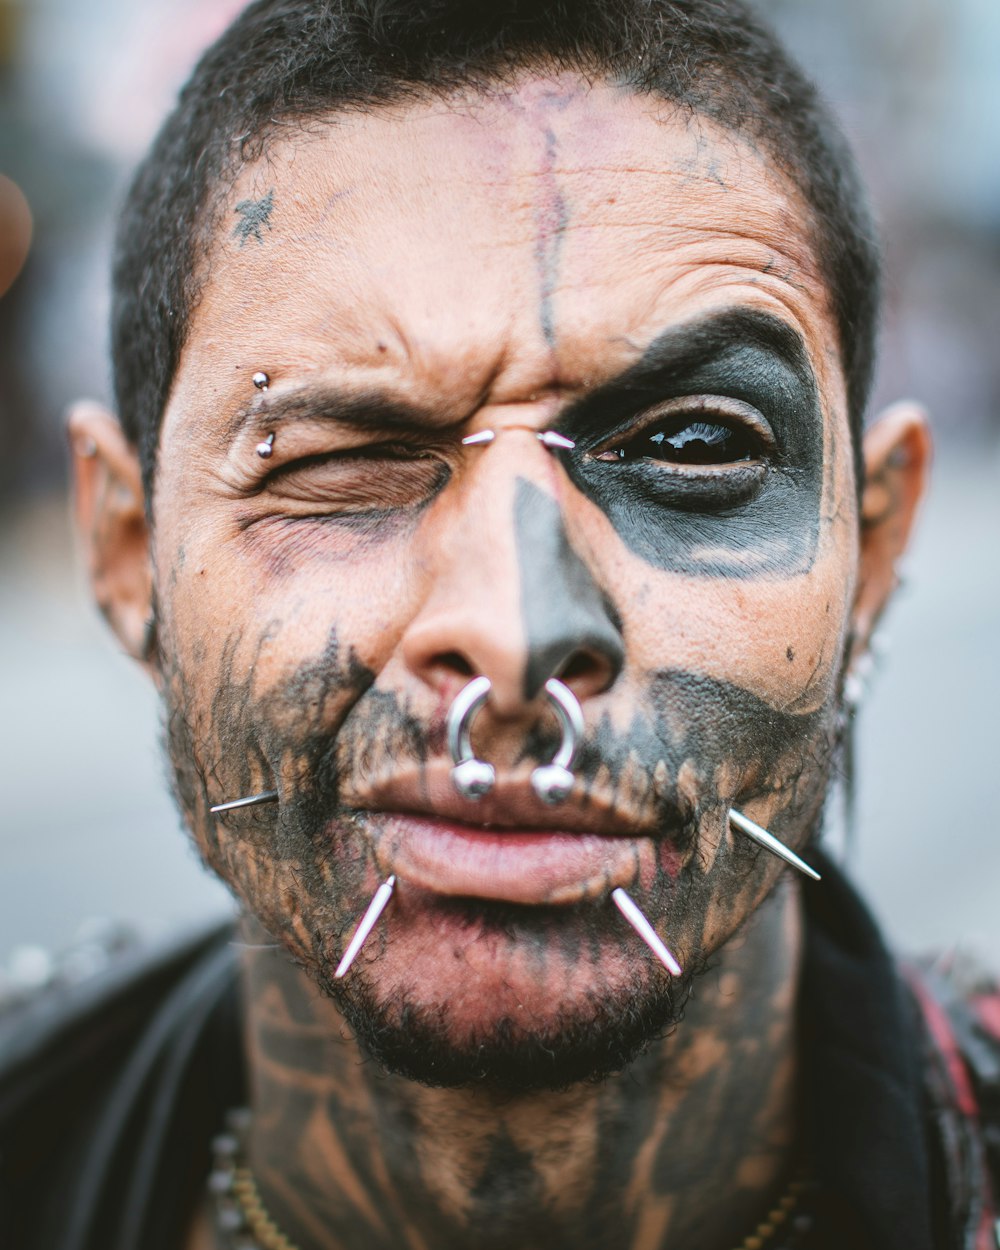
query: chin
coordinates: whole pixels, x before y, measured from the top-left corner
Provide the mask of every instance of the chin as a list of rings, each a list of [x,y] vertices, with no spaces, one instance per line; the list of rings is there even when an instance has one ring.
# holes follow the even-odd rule
[[[486,908],[467,909],[465,941],[425,943],[416,935],[388,943],[370,959],[360,959],[342,982],[333,979],[334,953],[311,971],[321,990],[337,1002],[362,1049],[382,1070],[425,1085],[444,1088],[484,1087],[513,1096],[540,1090],[561,1090],[580,1082],[597,1082],[625,1068],[653,1041],[670,1031],[681,1019],[696,969],[672,979],[643,955],[631,961],[607,934],[588,933],[586,940],[563,909],[548,915],[546,909]]]

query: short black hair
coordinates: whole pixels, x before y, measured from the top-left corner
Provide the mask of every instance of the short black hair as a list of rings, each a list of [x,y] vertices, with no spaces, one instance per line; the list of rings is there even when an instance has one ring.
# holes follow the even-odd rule
[[[198,292],[199,275],[220,225],[219,204],[242,165],[259,157],[277,128],[347,110],[361,110],[508,81],[528,67],[550,67],[602,78],[654,95],[752,139],[798,189],[812,218],[813,244],[837,323],[860,483],[860,435],[874,361],[880,289],[880,256],[865,195],[849,147],[818,94],[744,0],[255,0],[202,57],[131,184],[121,217],[114,260],[111,333],[116,402],[123,429],[139,450],[150,508],[159,428]]]

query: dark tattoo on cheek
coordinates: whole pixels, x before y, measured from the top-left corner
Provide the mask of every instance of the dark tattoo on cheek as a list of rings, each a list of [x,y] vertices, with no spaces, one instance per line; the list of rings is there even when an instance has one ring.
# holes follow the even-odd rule
[[[595,652],[608,660],[613,677],[618,674],[624,659],[623,643],[611,609],[580,556],[571,545],[557,501],[529,481],[518,478],[514,504],[521,587],[522,615],[526,639],[525,698],[534,699],[547,679],[560,673],[566,661],[582,651]]]
[[[271,229],[271,217],[274,205],[274,189],[272,188],[259,200],[246,199],[237,203],[234,210],[241,218],[234,228],[232,233],[239,241],[242,248],[252,236],[258,243],[263,244],[262,228]]]

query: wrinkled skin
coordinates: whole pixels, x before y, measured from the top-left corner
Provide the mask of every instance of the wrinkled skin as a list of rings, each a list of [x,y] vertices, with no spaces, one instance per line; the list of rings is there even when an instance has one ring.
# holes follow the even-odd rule
[[[802,204],[765,159],[738,138],[602,84],[537,76],[491,98],[415,105],[282,134],[232,188],[163,422],[148,548],[136,462],[110,418],[86,405],[77,410],[78,488],[97,596],[133,654],[154,601],[160,646],[148,663],[163,692],[178,801],[202,855],[242,900],[253,941],[278,940],[302,971],[271,951],[248,955],[249,1045],[255,1072],[255,1161],[268,1202],[300,1246],[719,1246],[743,1237],[787,1165],[795,1131],[793,1006],[800,931],[797,880],[726,825],[733,805],[799,849],[816,833],[841,731],[840,687],[888,596],[921,486],[927,439],[917,413],[900,406],[868,436],[869,480],[859,509],[837,339]],[[571,799],[549,809],[534,800],[527,779],[557,742],[540,687],[559,674],[581,699],[587,731]],[[482,672],[494,685],[473,740],[498,771],[496,791],[478,806],[455,796],[443,720],[458,690]],[[689,975],[672,984],[607,900],[624,885],[658,928]],[[390,872],[399,879],[392,905],[345,981],[331,974],[370,895]],[[273,787],[281,803],[217,819],[209,805]],[[463,846],[488,823],[496,852],[465,864]],[[534,434],[555,428],[577,444],[553,453]],[[714,967],[672,1036],[694,974]],[[396,1076],[357,1067],[357,1040]],[[492,443],[464,447],[462,437],[494,430]],[[254,450],[272,432],[272,456]]]

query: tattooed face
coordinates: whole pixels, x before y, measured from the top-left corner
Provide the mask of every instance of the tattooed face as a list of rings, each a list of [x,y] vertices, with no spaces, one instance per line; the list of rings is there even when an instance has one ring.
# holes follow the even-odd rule
[[[766,160],[735,136],[607,86],[541,77],[489,97],[338,118],[277,142],[233,187],[164,421],[154,504],[156,581],[170,751],[182,810],[204,857],[342,1009],[364,1043],[387,1065],[428,1082],[558,1083],[615,1068],[678,1013],[686,982],[672,983],[608,901],[613,887],[626,887],[691,974],[739,929],[776,883],[781,866],[729,830],[726,812],[735,806],[797,848],[815,831],[827,782],[858,551],[852,455],[836,336],[800,202]],[[455,695],[478,673],[494,685],[472,733],[476,752],[496,767],[496,788],[479,804],[459,798],[450,782],[444,718]],[[557,674],[576,692],[587,724],[572,796],[559,807],[540,806],[528,779],[558,744],[558,727],[539,692]],[[376,886],[392,872],[398,881],[392,904],[345,981],[331,975]],[[272,788],[281,801],[216,819],[209,805]],[[536,435],[556,430],[575,446],[551,451]],[[466,446],[462,438],[488,429],[494,440]]]

